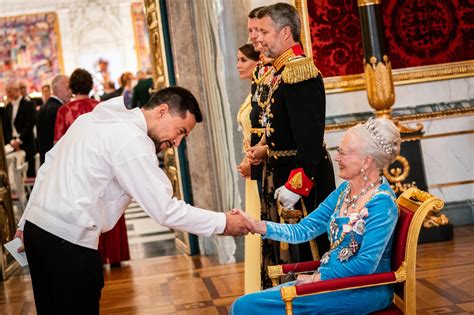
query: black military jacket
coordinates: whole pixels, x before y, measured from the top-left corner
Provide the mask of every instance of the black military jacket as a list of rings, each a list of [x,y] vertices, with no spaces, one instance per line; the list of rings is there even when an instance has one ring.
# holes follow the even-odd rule
[[[328,166],[329,158],[324,147],[325,109],[325,92],[322,77],[311,58],[304,56],[300,45],[295,45],[273,61],[273,72],[267,80],[262,80],[261,87],[257,86],[255,92],[259,99],[260,107],[266,104],[262,119],[266,129],[265,133],[268,150],[267,164],[274,169],[273,178],[275,189],[284,184],[289,189],[301,195],[306,196],[311,193],[314,182],[318,176],[326,177],[327,173],[332,175],[332,165]],[[308,185],[292,185],[290,174],[301,168],[303,172],[302,176],[312,182]],[[331,190],[335,186],[331,185]]]

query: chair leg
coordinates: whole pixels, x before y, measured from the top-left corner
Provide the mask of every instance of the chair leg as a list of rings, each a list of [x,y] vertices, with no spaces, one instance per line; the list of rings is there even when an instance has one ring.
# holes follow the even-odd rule
[[[289,315],[293,315],[292,302],[292,301],[297,295],[295,286],[290,286],[288,287],[282,287],[280,291],[281,293],[282,299],[285,303],[286,314]]]

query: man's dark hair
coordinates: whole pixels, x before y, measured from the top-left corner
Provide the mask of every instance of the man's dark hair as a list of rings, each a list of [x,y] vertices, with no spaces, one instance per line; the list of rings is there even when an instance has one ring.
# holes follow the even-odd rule
[[[202,122],[203,118],[200,110],[198,102],[192,93],[188,90],[184,88],[175,86],[162,89],[157,92],[153,94],[149,100],[142,108],[146,110],[150,110],[164,103],[168,104],[170,112],[177,114],[181,117],[184,118],[187,112],[189,112],[194,115],[197,123]]]
[[[92,77],[88,71],[80,68],[78,68],[73,71],[69,80],[69,87],[74,95],[88,95],[91,90],[92,90],[93,86],[93,81]]]
[[[258,61],[260,56],[260,53],[256,51],[255,50],[253,45],[251,44],[245,44],[239,48],[239,51],[243,53],[246,57],[254,61]]]
[[[259,10],[260,11],[263,7],[264,9],[264,6],[260,6],[260,7],[255,8],[249,12],[248,17],[250,19],[257,18]]]
[[[270,17],[272,21],[276,24],[280,31],[283,27],[289,26],[292,34],[293,40],[296,42],[300,42],[301,24],[300,18],[297,11],[295,7],[289,4],[285,3],[277,3],[272,5],[267,6],[258,11],[257,18],[260,19],[266,16]]]

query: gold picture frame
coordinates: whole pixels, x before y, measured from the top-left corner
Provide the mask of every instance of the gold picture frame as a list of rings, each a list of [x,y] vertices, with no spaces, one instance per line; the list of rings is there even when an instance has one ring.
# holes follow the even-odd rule
[[[147,24],[144,9],[145,11],[143,2],[131,2],[131,10],[132,22],[134,34],[134,43],[136,55],[137,55],[138,69],[144,71],[151,71],[152,65],[151,66],[150,51]]]
[[[474,76],[474,60],[468,60],[464,61],[439,64],[406,68],[392,70],[394,85],[402,85],[416,83],[442,80]],[[326,93],[335,93],[352,91],[365,89],[365,75],[361,72],[360,74],[328,77],[324,79]],[[301,42],[307,55],[312,57],[312,48],[310,30],[308,16],[308,11],[307,0],[292,0],[293,4],[299,12],[302,22]]]

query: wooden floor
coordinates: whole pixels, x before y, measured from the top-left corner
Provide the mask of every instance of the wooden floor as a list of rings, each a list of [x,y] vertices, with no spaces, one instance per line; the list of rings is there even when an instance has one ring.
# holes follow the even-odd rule
[[[105,269],[105,287],[102,293],[101,314],[227,314],[228,307],[243,291],[243,264],[219,265],[211,258],[203,257],[189,257],[181,255],[154,258],[129,262],[119,269]],[[420,245],[418,250],[417,287],[417,300],[418,314],[474,314],[474,225],[455,228],[455,241]],[[26,269],[4,282],[0,283],[0,314],[35,314],[30,278]]]

